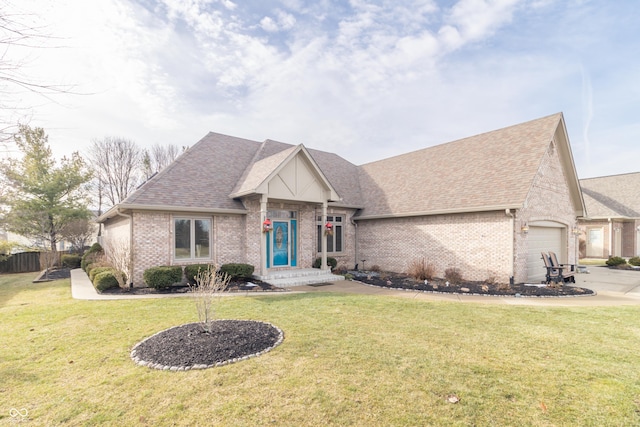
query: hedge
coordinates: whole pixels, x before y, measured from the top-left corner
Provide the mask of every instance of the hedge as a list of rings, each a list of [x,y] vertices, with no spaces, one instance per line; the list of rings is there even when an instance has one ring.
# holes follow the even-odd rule
[[[630,258],[628,261],[629,264],[635,266],[640,266],[640,257],[637,256]]]
[[[105,253],[102,247],[99,243],[94,243],[90,248],[82,257],[80,267],[88,273],[87,266],[96,260]]]
[[[237,263],[231,263],[227,264],[223,264],[220,268],[220,272],[228,274],[232,279],[241,278],[250,278],[254,271],[254,266],[249,264]]]
[[[146,285],[158,289],[166,289],[176,283],[180,283],[183,275],[182,267],[178,266],[160,266],[150,268],[144,271],[143,278]]]
[[[66,254],[61,256],[61,262],[63,267],[70,268],[72,269],[79,268],[81,264],[81,256],[73,254]]]
[[[610,266],[616,266],[626,264],[626,260],[624,258],[616,256],[609,258],[606,262],[607,265]]]
[[[188,283],[192,285],[195,284],[195,277],[198,273],[198,271],[205,271],[209,268],[215,271],[215,266],[208,264],[194,264],[192,265],[188,265],[184,267],[184,274]]]
[[[114,273],[115,270],[110,269],[97,274],[94,278],[94,283],[93,281],[94,286],[99,293],[105,290],[113,288],[117,288],[119,285]]]
[[[101,273],[107,271],[112,271],[113,269],[112,267],[108,266],[98,266],[100,267],[90,268],[88,275],[90,280],[93,282],[96,276]]]
[[[337,261],[335,258],[331,257],[327,257],[327,265],[331,266],[331,270],[332,270],[337,267]],[[312,266],[314,268],[320,268],[322,262],[321,258],[316,258]]]

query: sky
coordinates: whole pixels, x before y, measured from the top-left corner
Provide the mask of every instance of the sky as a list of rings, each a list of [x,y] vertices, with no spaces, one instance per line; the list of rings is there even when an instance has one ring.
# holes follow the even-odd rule
[[[190,147],[211,131],[259,141],[270,139],[336,153],[358,165],[557,113],[563,111],[579,179],[640,171],[640,8],[635,2],[619,0],[348,0],[55,0],[0,0],[2,12],[47,36],[29,41],[31,46],[6,45],[0,63],[19,64],[20,74],[31,81],[63,87],[63,93],[37,94],[2,81],[1,122],[23,121],[44,128],[56,157],[86,151],[92,141],[109,136],[129,139],[146,148],[156,143]]]

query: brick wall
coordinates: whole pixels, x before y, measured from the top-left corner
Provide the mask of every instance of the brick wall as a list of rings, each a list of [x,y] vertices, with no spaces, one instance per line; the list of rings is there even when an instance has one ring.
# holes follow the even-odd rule
[[[549,221],[562,224],[565,230],[563,234],[563,245],[565,254],[559,254],[560,258],[571,264],[577,263],[577,238],[571,231],[576,225],[576,218],[569,190],[568,182],[564,174],[556,148],[556,143],[551,142],[544,156],[532,183],[531,189],[525,201],[522,209],[518,210],[516,217],[515,230],[514,270],[515,282],[525,282],[528,274],[527,269],[527,235],[519,232],[521,225],[525,223],[531,225],[538,221]]]
[[[160,212],[152,212],[138,211],[133,213],[133,251],[134,255],[133,276],[134,286],[144,286],[143,275],[144,271],[151,267],[167,265],[172,265],[172,247],[173,243],[171,214]]]
[[[214,242],[215,264],[219,266],[228,263],[247,263],[245,244],[246,244],[245,232],[246,228],[246,219],[244,215],[227,215],[225,216],[215,216],[214,221]]]
[[[505,215],[504,211],[496,212],[476,213],[369,220],[358,221],[359,262],[365,259],[365,269],[377,264],[383,270],[399,272],[407,272],[412,262],[424,258],[436,268],[436,276],[443,277],[446,268],[458,268],[465,279],[472,280],[484,280],[492,277],[501,281],[508,281],[510,273],[511,233],[510,219]]]

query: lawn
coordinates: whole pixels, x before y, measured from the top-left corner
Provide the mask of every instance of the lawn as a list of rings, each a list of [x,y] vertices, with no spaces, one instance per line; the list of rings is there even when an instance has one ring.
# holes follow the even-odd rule
[[[269,321],[284,330],[285,342],[268,354],[232,365],[200,371],[164,372],[137,366],[128,358],[131,347],[147,336],[169,327],[198,320],[194,303],[188,298],[116,301],[78,301],[71,299],[69,280],[32,284],[33,274],[0,275],[0,424],[18,422],[14,409],[27,409],[26,425],[123,425],[326,426],[330,425],[385,426],[472,426],[509,425],[542,426],[628,426],[640,424],[640,307],[556,308],[416,301],[402,298],[322,293],[220,299],[218,317]],[[457,404],[447,402],[450,394],[461,399]]]

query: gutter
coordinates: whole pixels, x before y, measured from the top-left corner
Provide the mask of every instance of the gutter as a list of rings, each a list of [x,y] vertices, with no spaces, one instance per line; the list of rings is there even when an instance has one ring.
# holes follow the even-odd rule
[[[133,253],[134,255],[133,246],[133,219],[132,215],[124,213],[120,211],[118,206],[115,206],[115,212],[116,216],[122,216],[129,219],[130,223],[129,236],[129,260],[130,270],[128,273],[129,281],[129,285],[131,289],[133,286]]]
[[[512,236],[512,243],[510,246],[510,284],[514,284],[515,266],[514,268],[515,261],[514,256],[515,258],[515,248],[514,250],[515,242],[515,237],[516,233],[515,226],[515,215],[511,211],[511,209],[505,209],[505,214],[510,217],[510,221]]]
[[[389,214],[367,215],[355,217],[353,219],[354,221],[365,220],[381,219],[398,218],[409,217],[428,216],[449,214],[466,213],[491,212],[492,211],[506,211],[512,209],[517,209],[521,208],[521,205],[504,205],[502,206],[489,206],[473,208],[465,208],[447,209],[431,211],[424,211],[393,214]]]
[[[249,212],[244,209],[207,208],[197,207],[191,207],[168,205],[157,205],[135,204],[120,204],[113,207],[96,219],[96,222],[101,223],[114,216],[122,214],[122,210],[141,210],[167,212],[187,212],[213,214],[224,214],[245,215]]]

